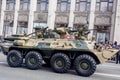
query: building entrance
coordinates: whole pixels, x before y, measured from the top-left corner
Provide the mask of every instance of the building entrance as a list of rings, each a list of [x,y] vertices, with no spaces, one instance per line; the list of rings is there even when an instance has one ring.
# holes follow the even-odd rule
[[[55,27],[57,28],[60,27],[68,27],[68,24],[60,23],[56,23]]]
[[[18,34],[27,34],[28,24],[28,22],[18,22],[17,33]]]
[[[94,35],[96,36],[96,40],[99,44],[99,42],[105,43],[109,41],[110,37],[110,27],[108,26],[95,26]]]

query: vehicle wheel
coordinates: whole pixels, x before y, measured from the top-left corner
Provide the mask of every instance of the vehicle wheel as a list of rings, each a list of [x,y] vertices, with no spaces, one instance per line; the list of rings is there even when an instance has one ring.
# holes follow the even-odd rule
[[[71,62],[69,58],[66,54],[60,53],[56,53],[58,54],[54,54],[51,59],[50,62],[51,66],[54,71],[59,73],[63,73],[67,72],[71,65]]]
[[[15,50],[10,50],[12,51],[8,52],[7,61],[9,65],[9,66],[13,67],[17,67],[21,66],[22,62],[23,62],[23,58],[21,53],[19,51]]]
[[[74,67],[76,71],[78,74],[78,75],[82,76],[87,77],[91,75],[95,72],[96,68],[96,62],[95,61],[91,56],[87,55],[83,54],[85,55],[81,55],[76,58],[74,62]]]
[[[25,58],[25,63],[27,67],[28,68],[33,70],[38,69],[42,66],[42,57],[40,53],[33,51],[29,51],[31,52],[28,52]]]

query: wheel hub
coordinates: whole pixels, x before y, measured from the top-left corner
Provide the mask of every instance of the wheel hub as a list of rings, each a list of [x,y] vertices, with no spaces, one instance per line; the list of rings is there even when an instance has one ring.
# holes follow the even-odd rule
[[[31,64],[35,64],[36,63],[36,59],[32,57],[33,58],[29,58],[29,63]]]
[[[86,61],[82,61],[79,65],[80,68],[84,70],[85,70],[89,69],[89,65]]]
[[[13,62],[16,62],[17,58],[15,56],[11,56],[10,60]]]
[[[59,68],[62,68],[64,66],[64,62],[63,59],[57,59],[55,62],[55,66]]]

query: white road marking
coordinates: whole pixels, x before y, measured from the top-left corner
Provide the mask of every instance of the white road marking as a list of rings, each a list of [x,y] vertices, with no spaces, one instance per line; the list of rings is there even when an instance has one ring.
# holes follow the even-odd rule
[[[96,73],[98,72],[94,73],[94,74],[99,75],[112,77],[120,78],[120,75],[113,74],[101,73]]]
[[[98,65],[98,67],[103,67],[101,66],[105,67],[114,68],[120,68],[118,65],[120,64],[117,65],[116,63],[116,66],[114,65],[115,66],[111,65]]]
[[[114,74],[101,73],[95,72],[94,74],[98,75],[111,77],[120,78],[120,75]],[[120,67],[109,65],[111,66],[107,65],[98,65],[101,66],[105,66],[114,68],[118,68]],[[6,64],[6,62],[4,62],[0,61],[0,64]]]
[[[5,64],[7,62],[0,62],[0,64]]]

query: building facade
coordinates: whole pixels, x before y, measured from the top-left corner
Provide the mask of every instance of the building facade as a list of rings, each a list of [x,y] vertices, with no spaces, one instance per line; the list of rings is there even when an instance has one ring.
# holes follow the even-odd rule
[[[119,32],[120,30],[120,22],[119,24],[120,18],[120,0],[0,0],[0,35],[9,36],[7,35],[16,34],[20,34],[29,33],[33,32],[35,26],[36,27],[44,27],[48,26],[50,29],[54,29],[56,27],[66,27],[77,28],[82,27],[88,22],[89,24],[88,29],[92,30],[88,37],[89,38],[94,35],[95,37],[96,35],[96,40],[99,42],[104,42],[108,40],[112,41],[116,41],[120,42]]]

